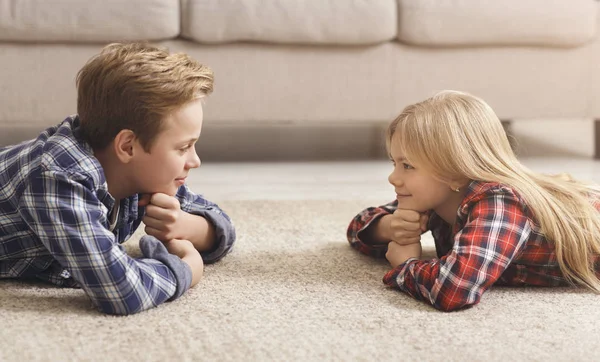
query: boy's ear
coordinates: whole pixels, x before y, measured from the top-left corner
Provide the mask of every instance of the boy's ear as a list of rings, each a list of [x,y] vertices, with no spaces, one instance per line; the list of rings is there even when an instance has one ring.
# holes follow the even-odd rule
[[[122,129],[115,137],[113,143],[115,153],[117,157],[121,162],[126,163],[130,162],[134,155],[135,149],[135,145],[137,138],[134,132],[127,129]]]

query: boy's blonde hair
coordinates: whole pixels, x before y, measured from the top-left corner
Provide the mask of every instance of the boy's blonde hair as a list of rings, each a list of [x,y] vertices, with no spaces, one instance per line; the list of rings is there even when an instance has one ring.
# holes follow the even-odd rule
[[[100,53],[89,60],[78,73],[76,81],[78,91],[77,110],[81,123],[82,137],[96,150],[104,149],[122,129],[128,129],[133,131],[146,151],[149,152],[155,137],[162,129],[162,121],[173,111],[191,101],[206,96],[213,91],[213,71],[183,53],[170,54],[167,49],[144,43],[131,43],[127,44],[113,43],[104,47]]]
[[[474,96],[456,91],[444,91],[426,100],[407,107],[388,127],[386,140],[389,151],[390,143],[394,140],[408,161],[427,169],[439,180],[447,182],[466,179],[487,182],[498,182],[514,188],[526,202],[547,239],[554,244],[558,262],[565,278],[571,282],[583,285],[600,293],[600,281],[595,272],[594,259],[600,252],[600,215],[592,203],[600,197],[600,189],[596,186],[583,184],[563,175],[551,176],[535,173],[520,163],[513,152],[501,123],[489,104]]]

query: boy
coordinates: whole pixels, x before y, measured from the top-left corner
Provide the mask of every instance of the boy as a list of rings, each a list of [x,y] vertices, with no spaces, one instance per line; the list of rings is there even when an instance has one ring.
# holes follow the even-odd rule
[[[213,91],[213,72],[184,54],[170,54],[166,50],[146,44],[109,44],[79,71],[77,78],[77,114],[44,131],[35,139],[0,149],[0,278],[36,278],[61,286],[82,288],[101,312],[122,315],[135,313],[177,298],[199,281],[203,272],[203,262],[216,262],[230,250],[235,240],[235,232],[229,217],[214,204],[191,192],[185,184],[189,170],[201,166],[194,145],[200,136],[203,118],[202,99]],[[146,228],[139,245],[145,258],[135,259],[128,256],[120,244],[129,238],[143,220]]]

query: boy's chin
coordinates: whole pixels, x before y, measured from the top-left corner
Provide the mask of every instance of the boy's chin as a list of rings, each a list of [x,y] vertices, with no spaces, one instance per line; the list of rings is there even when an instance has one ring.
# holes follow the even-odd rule
[[[149,194],[151,195],[160,193],[161,194],[165,194],[169,196],[174,197],[177,193],[179,187],[175,185],[173,185],[169,187],[163,187],[151,189],[154,191],[143,191],[139,193],[144,194]]]
[[[163,193],[169,196],[174,197],[176,195],[179,188],[180,187],[174,186],[167,189],[161,193]]]

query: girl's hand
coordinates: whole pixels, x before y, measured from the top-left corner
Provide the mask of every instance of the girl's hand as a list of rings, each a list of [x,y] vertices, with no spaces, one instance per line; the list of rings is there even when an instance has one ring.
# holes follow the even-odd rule
[[[428,215],[419,213],[419,212],[413,210],[397,209],[389,220],[389,233],[390,239],[400,245],[407,245],[417,243],[419,243],[421,239],[421,234],[427,230]]]
[[[388,244],[388,249],[386,254],[386,258],[390,263],[393,269],[405,262],[410,258],[421,258],[422,247],[420,242],[415,243],[406,245],[400,245],[393,241]]]

